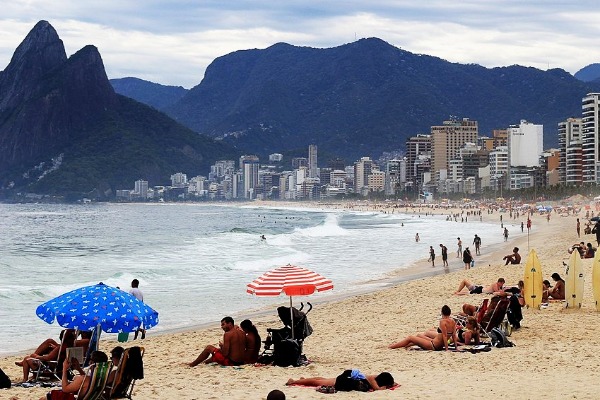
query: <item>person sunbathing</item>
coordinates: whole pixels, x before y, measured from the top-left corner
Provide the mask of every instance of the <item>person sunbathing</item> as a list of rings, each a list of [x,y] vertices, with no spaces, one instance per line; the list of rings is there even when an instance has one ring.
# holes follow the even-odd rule
[[[433,350],[435,351],[448,350],[449,337],[455,344],[458,340],[456,330],[456,322],[451,317],[451,310],[449,306],[445,305],[441,308],[442,317],[440,320],[438,330],[434,338],[419,336],[421,335],[411,335],[400,341],[389,345],[389,349],[406,348],[414,345],[426,350]]]
[[[465,279],[461,281],[458,288],[454,293],[456,295],[464,295],[468,293],[462,291],[466,287],[470,294],[479,294],[483,293],[486,294],[490,294],[503,295],[504,293],[503,287],[505,282],[504,278],[499,278],[496,283],[494,283],[484,288],[484,286],[480,285],[476,285]]]
[[[250,320],[243,320],[240,324],[240,328],[244,331],[245,335],[245,364],[255,364],[258,360],[259,354],[261,346],[261,338],[256,327],[254,325]]]
[[[23,367],[23,383],[28,380],[30,371],[38,369],[41,362],[60,361],[66,352],[66,349],[74,346],[75,340],[75,330],[71,329],[66,329],[61,332],[60,338],[62,342],[62,347],[51,338],[46,340],[37,348],[35,352],[27,356],[20,362],[15,362],[16,365]]]
[[[92,378],[92,374],[87,374],[81,367],[74,357],[71,361],[66,359],[63,362],[62,368],[61,389],[57,390],[53,390],[46,395],[40,398],[40,400],[55,399],[65,399],[69,398],[74,399],[73,395],[79,393],[83,394],[87,393]],[[108,357],[104,352],[98,351],[94,351],[91,355],[91,364],[106,362],[108,361]],[[68,377],[69,373],[68,372],[69,368],[76,370],[80,373],[74,377],[72,381],[69,382]],[[72,394],[69,396],[66,394]]]
[[[503,258],[506,262],[505,261],[505,265],[511,264],[516,265],[516,264],[520,264],[521,260],[521,257],[519,253],[518,254],[519,250],[518,246],[513,248],[513,253],[505,256]]]
[[[359,379],[366,383],[373,390],[384,390],[393,387],[395,383],[393,376],[387,372],[383,372],[378,375],[363,375],[357,370],[351,370],[354,375],[353,379]],[[309,377],[311,378],[289,379],[286,383],[287,386],[294,385],[321,387],[321,386],[334,388],[335,386],[337,377],[332,378],[316,377]]]
[[[479,326],[475,317],[468,316],[465,328],[457,326],[456,332],[458,340],[457,345],[478,344],[480,340],[479,331]],[[416,336],[430,339],[434,339],[440,332],[440,328],[435,328],[435,327],[424,332],[416,335]]]

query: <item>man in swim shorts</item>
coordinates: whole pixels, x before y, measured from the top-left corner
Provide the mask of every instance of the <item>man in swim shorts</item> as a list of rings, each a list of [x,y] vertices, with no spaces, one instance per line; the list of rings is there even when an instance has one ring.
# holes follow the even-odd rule
[[[469,294],[482,294],[480,293],[489,294],[503,294],[504,292],[503,287],[505,282],[504,278],[499,278],[496,283],[494,283],[484,288],[483,286],[479,285],[474,285],[466,279],[460,282],[458,289],[453,294],[460,295],[464,295],[468,293],[462,292],[465,287],[469,290]]]
[[[223,342],[219,343],[219,347],[208,344],[198,357],[192,362],[186,364],[192,368],[203,362],[208,363],[215,362],[224,366],[234,366],[244,364],[245,346],[245,334],[243,330],[234,324],[234,320],[228,316],[221,319],[221,327],[224,331]]]

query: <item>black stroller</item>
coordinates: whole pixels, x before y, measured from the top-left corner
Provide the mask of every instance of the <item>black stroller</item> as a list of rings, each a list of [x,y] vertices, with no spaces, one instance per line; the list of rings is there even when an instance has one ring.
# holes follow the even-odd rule
[[[258,361],[263,364],[271,364],[284,367],[305,365],[307,361],[306,357],[302,354],[304,339],[312,334],[313,330],[308,321],[306,316],[312,309],[312,304],[307,302],[309,307],[306,312],[302,312],[304,305],[302,302],[300,309],[281,306],[277,308],[278,315],[284,326],[283,328],[275,329],[268,328],[266,340],[264,342],[264,350]],[[293,324],[292,321],[292,312],[293,314]]]

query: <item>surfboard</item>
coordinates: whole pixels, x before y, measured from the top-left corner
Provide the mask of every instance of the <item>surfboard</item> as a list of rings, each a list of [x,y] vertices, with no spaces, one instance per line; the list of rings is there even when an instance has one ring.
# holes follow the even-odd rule
[[[584,278],[581,259],[578,252],[574,251],[571,255],[566,271],[565,282],[565,308],[580,308],[583,298]]]
[[[543,280],[542,269],[541,264],[534,249],[531,249],[528,256],[524,271],[524,293],[525,302],[528,308],[539,308],[542,301],[542,292],[543,288],[542,284]]]
[[[593,264],[592,275],[592,282],[595,304],[596,310],[600,312],[600,251],[596,251],[596,253]]]

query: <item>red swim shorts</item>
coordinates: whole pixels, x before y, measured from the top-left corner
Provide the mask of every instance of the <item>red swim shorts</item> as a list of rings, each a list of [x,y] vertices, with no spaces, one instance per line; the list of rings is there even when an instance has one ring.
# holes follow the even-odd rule
[[[233,361],[223,355],[220,349],[216,349],[212,354],[212,361],[224,366],[233,366],[237,364],[233,362]]]

